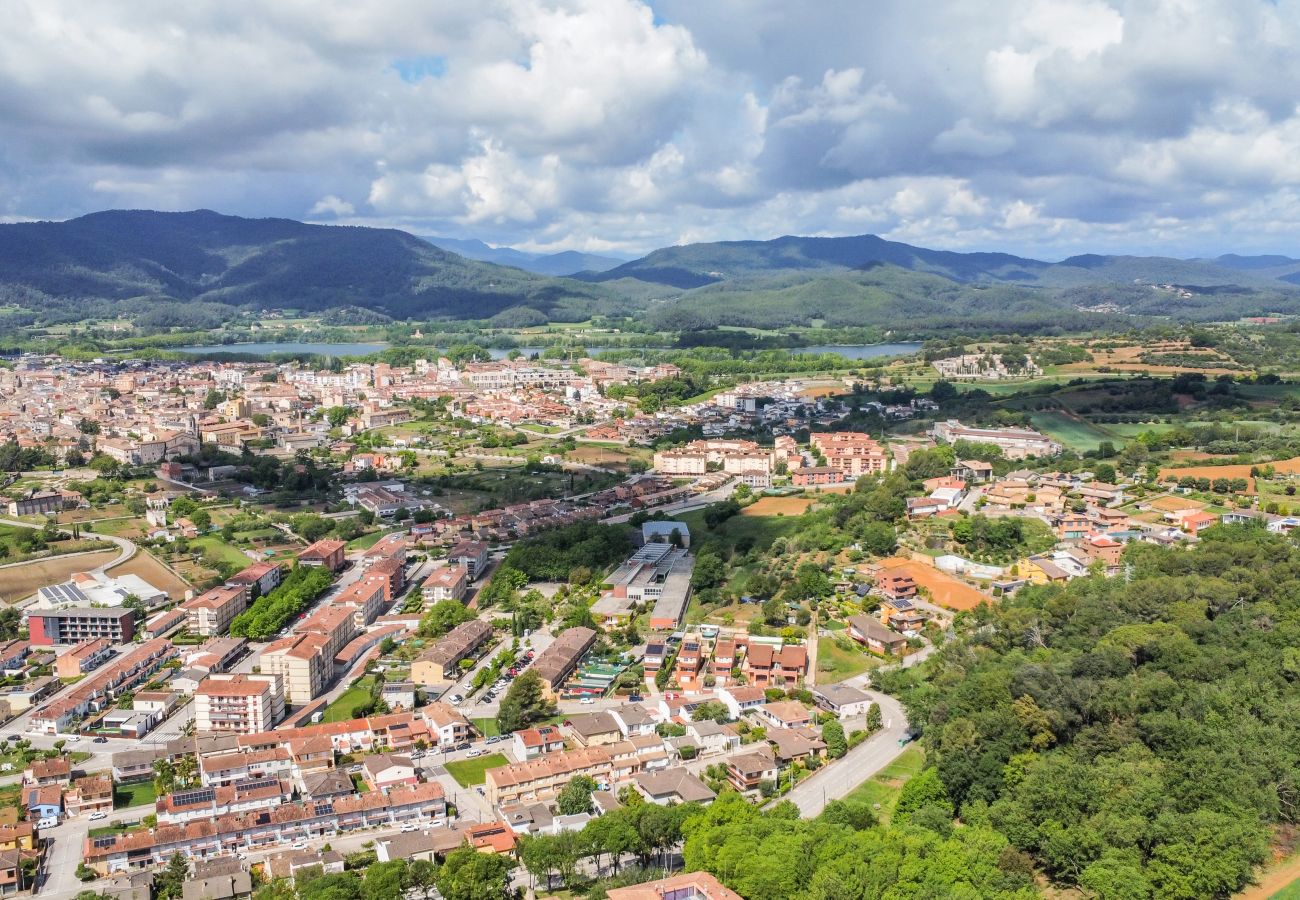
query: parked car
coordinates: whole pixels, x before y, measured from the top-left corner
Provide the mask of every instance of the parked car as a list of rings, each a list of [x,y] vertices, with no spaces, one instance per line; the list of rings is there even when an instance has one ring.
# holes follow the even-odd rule
[[[92,742],[98,744],[108,743],[108,738],[101,736],[94,738]]]
[[[492,744],[497,743],[503,741],[507,739],[507,737],[503,735],[495,735],[489,737],[485,739],[485,744]]]
[[[80,736],[75,734],[67,737],[66,740],[67,743],[76,743],[80,741]]]
[[[97,811],[92,813],[89,817],[89,821],[96,821],[101,820],[107,818],[107,813],[102,811]]]
[[[400,828],[400,832],[405,833],[411,833],[419,830],[419,824],[412,822],[402,823]]]
[[[460,751],[465,750],[469,750],[473,745],[469,742],[463,742],[455,747],[455,750]]]
[[[594,699],[590,696],[585,696],[581,699],[580,703],[584,705],[590,705],[594,703]]]
[[[304,850],[308,849],[308,845],[306,841],[299,841],[292,844],[291,849],[296,850]]]
[[[466,758],[474,758],[481,755],[485,752],[482,748],[474,748],[469,750],[466,754]]]
[[[629,697],[629,702],[641,702],[643,699],[642,695],[633,693]]]

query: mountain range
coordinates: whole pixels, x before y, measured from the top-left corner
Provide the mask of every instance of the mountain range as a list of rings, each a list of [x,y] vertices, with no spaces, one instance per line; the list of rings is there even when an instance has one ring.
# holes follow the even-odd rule
[[[598,314],[643,316],[659,327],[680,331],[738,324],[776,328],[798,325],[877,326],[897,331],[948,328],[981,329],[1088,327],[1101,319],[1132,316],[1218,321],[1271,313],[1300,314],[1300,260],[1284,256],[1225,256],[1203,259],[1086,254],[1053,263],[1004,253],[966,253],[924,248],[868,235],[848,237],[782,237],[771,240],[704,243],[663,248],[630,262],[575,253],[537,255],[475,242],[422,238],[394,229],[311,225],[287,219],[246,219],[204,210],[177,212],[103,211],[67,221],[0,225],[0,302],[42,314],[90,315],[114,304],[195,304],[316,311],[356,306],[395,318],[489,319],[508,326],[579,320]]]
[[[599,273],[629,261],[627,257],[615,257],[572,251],[543,254],[506,247],[494,247],[478,239],[460,239],[426,236],[425,240],[438,247],[470,259],[516,267],[535,273],[554,276],[567,276],[582,272]]]

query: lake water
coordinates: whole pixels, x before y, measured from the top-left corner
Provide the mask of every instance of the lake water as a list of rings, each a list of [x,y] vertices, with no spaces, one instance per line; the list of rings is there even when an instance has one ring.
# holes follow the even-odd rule
[[[908,355],[918,352],[923,345],[919,342],[888,343],[855,345],[819,345],[794,349],[790,352],[810,354],[835,353],[852,360],[861,360],[891,356]]]
[[[279,353],[314,354],[331,357],[344,356],[364,356],[384,350],[390,345],[384,342],[360,343],[263,342],[258,343],[239,343],[220,345],[190,346],[178,348],[181,352],[196,354],[229,353],[242,353],[264,355]]]

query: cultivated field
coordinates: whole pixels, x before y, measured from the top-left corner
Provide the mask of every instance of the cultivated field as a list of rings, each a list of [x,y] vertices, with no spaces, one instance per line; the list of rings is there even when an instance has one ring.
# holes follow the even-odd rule
[[[747,516],[775,516],[779,515],[792,516],[800,515],[816,502],[812,499],[793,496],[789,497],[763,497],[751,505],[743,509],[741,514]]]
[[[1080,452],[1096,449],[1101,442],[1108,441],[1117,444],[1122,442],[1095,425],[1085,420],[1060,411],[1039,411],[1031,414],[1031,421],[1035,427],[1064,444],[1067,448]]]
[[[183,600],[186,591],[191,589],[191,585],[175,575],[147,551],[141,550],[130,560],[109,570],[110,575],[134,574],[155,587],[166,592],[172,600]]]
[[[1162,481],[1169,475],[1179,478],[1187,477],[1216,479],[1221,478],[1245,478],[1249,485],[1248,492],[1255,492],[1254,479],[1249,475],[1254,466],[1246,464],[1238,465],[1212,466],[1202,466],[1181,468],[1165,468],[1160,470],[1158,477]],[[1270,464],[1276,472],[1283,474],[1300,474],[1300,456],[1289,459],[1265,464],[1258,464],[1258,468]]]
[[[8,568],[0,568],[0,600],[11,603],[25,598],[35,593],[38,588],[66,580],[72,574],[93,569],[110,561],[117,556],[119,550],[115,549],[68,557],[55,557]]]

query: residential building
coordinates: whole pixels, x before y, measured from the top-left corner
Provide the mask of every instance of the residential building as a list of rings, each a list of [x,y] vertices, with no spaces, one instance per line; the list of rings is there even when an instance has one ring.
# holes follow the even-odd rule
[[[55,664],[55,674],[64,679],[77,678],[94,669],[113,656],[114,652],[111,642],[103,638],[98,638],[77,645],[57,658]]]
[[[429,575],[422,586],[422,595],[424,600],[431,603],[447,600],[461,601],[465,595],[469,580],[468,570],[461,565],[447,565],[439,568]]]
[[[751,685],[762,687],[785,687],[794,686],[801,682],[808,665],[807,649],[800,645],[786,645],[778,649],[769,644],[753,644],[748,648],[743,665],[743,671]]]
[[[549,647],[536,657],[532,669],[541,679],[545,696],[552,698],[558,695],[562,687],[596,639],[596,631],[580,626],[565,630],[558,635]]]
[[[268,731],[283,718],[285,712],[283,683],[280,674],[213,674],[203,681],[195,694],[195,730],[199,732],[231,732],[241,734],[250,734]]]
[[[417,684],[427,687],[454,680],[460,673],[460,662],[471,657],[490,640],[493,630],[489,624],[479,619],[472,619],[459,625],[416,658],[411,667],[411,678]]]
[[[812,686],[810,690],[818,707],[834,714],[842,720],[860,715],[865,715],[873,704],[871,696],[865,692],[843,683]]]
[[[716,793],[697,777],[683,767],[653,772],[640,772],[634,778],[635,789],[648,801],[660,805],[678,804],[692,802],[706,805],[716,798]]]
[[[242,570],[227,580],[227,584],[248,586],[252,592],[249,598],[263,596],[268,594],[281,583],[285,569],[282,563],[269,561],[254,564]]]
[[[611,784],[614,770],[612,755],[606,747],[598,746],[571,751],[551,753],[521,762],[486,770],[486,799],[492,807],[521,802],[553,799],[573,776],[584,775],[592,778],[599,784]]]
[[[323,567],[327,568],[332,572],[339,572],[345,565],[345,542],[337,540],[324,539],[316,542],[297,554],[297,561],[299,565]]]
[[[180,605],[186,613],[188,631],[201,636],[210,637],[225,633],[233,619],[247,608],[252,588],[249,584],[225,584],[204,593]]]
[[[607,891],[608,900],[743,900],[741,895],[727,888],[708,872],[693,872],[680,874],[627,887],[611,888]]]
[[[443,748],[453,747],[470,738],[471,731],[470,724],[464,715],[446,703],[436,701],[427,705],[420,710],[437,740],[437,744]]]
[[[534,728],[521,729],[513,733],[514,755],[521,760],[533,759],[540,756],[564,750],[565,740],[559,728],[551,725],[542,725]]]
[[[449,551],[447,558],[450,564],[462,566],[466,571],[469,581],[473,582],[485,571],[489,560],[489,549],[487,544],[474,541],[462,541],[453,545]]]
[[[758,718],[771,728],[786,729],[808,726],[811,722],[811,713],[803,704],[795,700],[786,700],[766,703],[759,707],[757,711]]]
[[[103,639],[112,644],[122,644],[132,641],[135,633],[135,611],[129,608],[67,608],[55,610],[43,610],[33,609],[28,612],[29,641],[36,646],[67,645],[78,644],[97,639]]]
[[[777,761],[772,750],[765,745],[743,753],[734,755],[725,761],[728,779],[736,790],[743,793],[757,791],[761,783],[765,781],[774,782],[778,776]]]
[[[847,630],[850,637],[866,646],[870,651],[879,655],[901,655],[907,647],[907,638],[888,628],[876,619],[865,615],[849,617]]]
[[[261,659],[262,673],[280,676],[283,688],[283,697],[286,704],[301,705],[309,702],[322,693],[333,674],[333,654],[329,652],[330,639],[325,635],[298,633],[275,641],[264,650]]]

